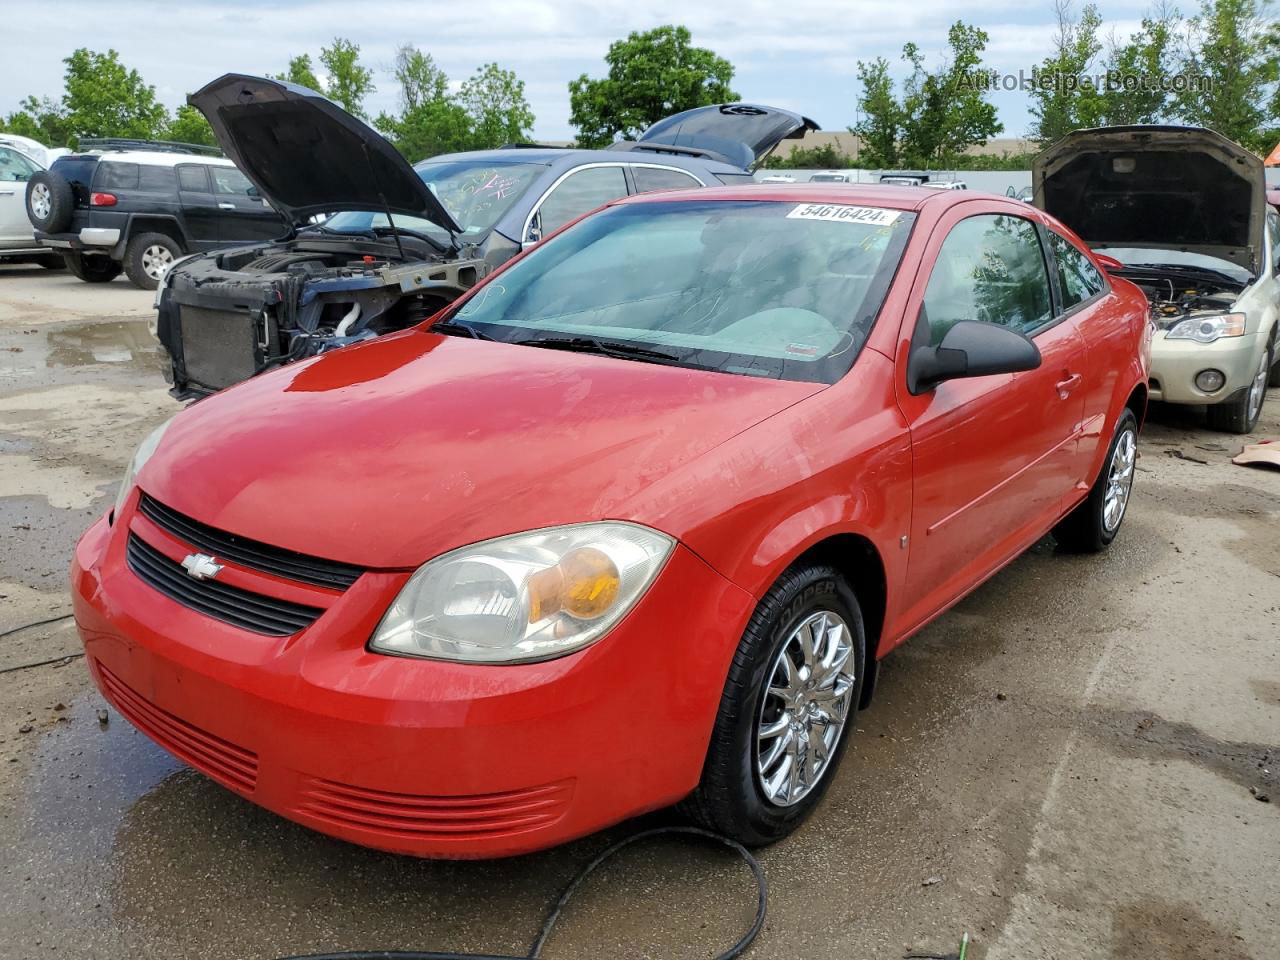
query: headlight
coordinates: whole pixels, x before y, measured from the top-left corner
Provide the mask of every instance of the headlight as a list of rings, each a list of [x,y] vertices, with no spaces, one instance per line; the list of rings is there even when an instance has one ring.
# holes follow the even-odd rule
[[[1222,337],[1236,337],[1245,335],[1246,315],[1241,313],[1231,313],[1217,316],[1196,317],[1183,320],[1174,325],[1166,334],[1166,339],[1188,339],[1203,343],[1211,343]]]
[[[137,474],[154,453],[158,446],[165,432],[173,421],[171,417],[154,430],[144,439],[135,452],[127,468],[117,495],[114,511],[115,515],[118,515],[133,485]]]
[[[374,634],[369,647],[376,652],[479,663],[516,663],[553,658],[577,650],[600,638],[627,613],[652,582],[674,546],[673,538],[642,526],[618,521],[556,527],[482,542],[440,556],[418,569],[396,598]]]

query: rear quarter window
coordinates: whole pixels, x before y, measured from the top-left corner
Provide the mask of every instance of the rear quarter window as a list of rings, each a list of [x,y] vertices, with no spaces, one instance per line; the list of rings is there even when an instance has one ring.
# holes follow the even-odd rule
[[[93,185],[96,190],[125,189],[137,189],[139,181],[139,165],[131,163],[122,163],[107,161],[102,161],[98,163]]]

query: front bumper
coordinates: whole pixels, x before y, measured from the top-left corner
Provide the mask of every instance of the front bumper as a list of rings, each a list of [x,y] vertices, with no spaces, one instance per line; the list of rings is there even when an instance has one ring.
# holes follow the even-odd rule
[[[483,666],[390,657],[369,653],[364,644],[408,572],[367,572],[308,628],[283,640],[250,633],[182,606],[138,578],[125,562],[124,530],[134,519],[131,503],[111,527],[104,516],[78,542],[72,569],[73,606],[92,676],[105,697],[139,729],[181,759],[243,796],[292,820],[348,841],[399,853],[446,858],[497,857],[549,847],[678,800],[696,786],[731,657],[754,600],[680,545],[655,583],[620,625],[589,649],[537,665]]]
[[[1214,404],[1227,399],[1250,384],[1258,368],[1259,352],[1265,344],[1263,339],[1253,334],[1237,337],[1225,337],[1207,345],[1190,340],[1167,340],[1164,331],[1158,331],[1153,338],[1150,380],[1150,400],[1183,404],[1202,405]],[[1205,369],[1217,369],[1225,375],[1226,381],[1222,388],[1210,394],[1200,390],[1194,384],[1195,376]]]

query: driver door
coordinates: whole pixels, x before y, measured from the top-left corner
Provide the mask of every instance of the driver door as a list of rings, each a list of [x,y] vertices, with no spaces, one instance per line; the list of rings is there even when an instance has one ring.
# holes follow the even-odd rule
[[[1080,426],[1083,414],[1085,346],[1070,319],[1057,319],[1047,261],[1036,223],[1011,211],[964,215],[967,204],[955,208],[937,225],[908,305],[909,317],[920,317],[912,338],[927,337],[935,345],[958,320],[977,320],[1008,326],[1030,337],[1043,356],[1039,368],[1025,372],[947,381],[913,396],[906,387],[906,351],[899,351],[898,401],[910,426],[913,464],[913,501],[904,620],[912,629],[950,603],[1038,538],[1056,519],[1076,480]]]

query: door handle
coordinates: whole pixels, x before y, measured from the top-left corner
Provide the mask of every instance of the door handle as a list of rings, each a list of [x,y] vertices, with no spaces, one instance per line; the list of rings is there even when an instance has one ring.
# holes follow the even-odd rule
[[[235,204],[227,202],[219,202],[217,205],[219,209],[226,210],[235,210]]]
[[[14,190],[5,190],[0,192],[0,196],[11,196],[15,195],[16,191]]]
[[[1056,383],[1057,390],[1061,399],[1066,399],[1069,395],[1082,381],[1082,375],[1078,374],[1072,374],[1065,379],[1061,380]]]

